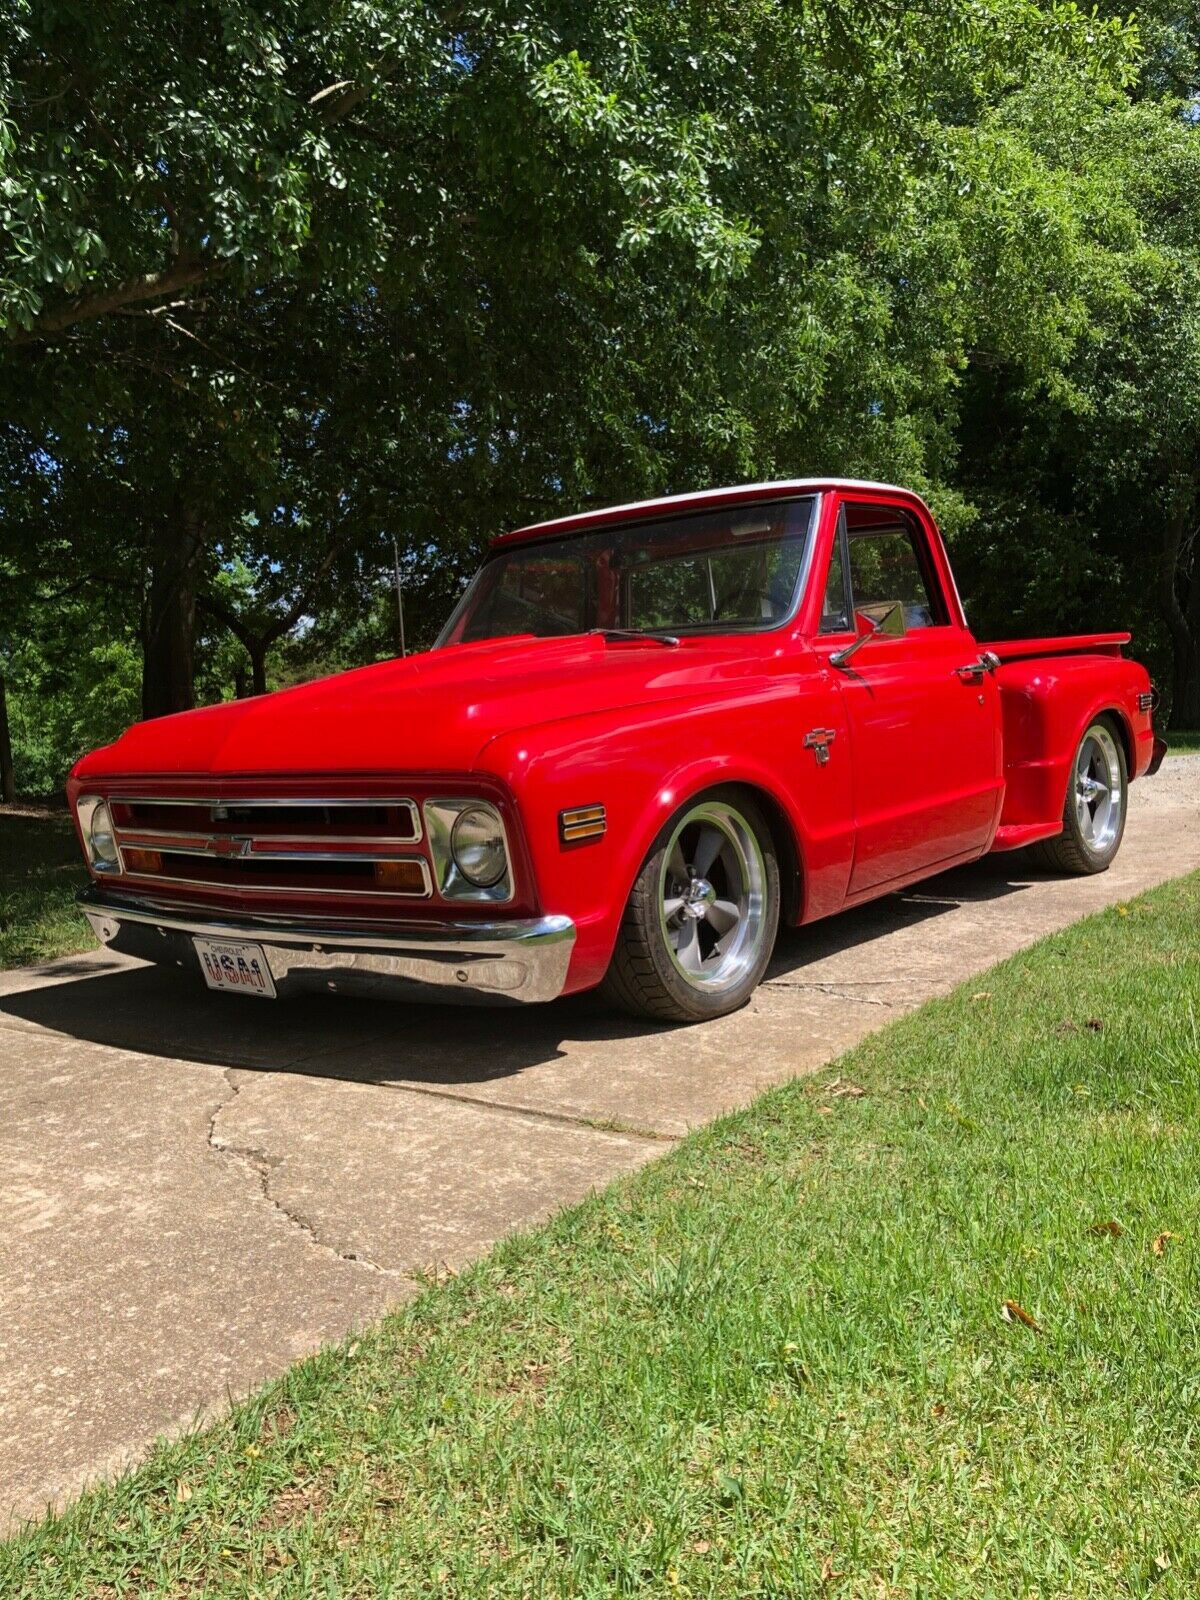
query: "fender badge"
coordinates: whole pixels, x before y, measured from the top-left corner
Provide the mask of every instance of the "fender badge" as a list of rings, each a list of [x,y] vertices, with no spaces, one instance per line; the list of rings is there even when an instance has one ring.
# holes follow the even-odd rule
[[[805,735],[803,742],[804,748],[813,750],[819,767],[827,764],[830,757],[830,745],[836,737],[836,730],[819,728],[811,731]]]

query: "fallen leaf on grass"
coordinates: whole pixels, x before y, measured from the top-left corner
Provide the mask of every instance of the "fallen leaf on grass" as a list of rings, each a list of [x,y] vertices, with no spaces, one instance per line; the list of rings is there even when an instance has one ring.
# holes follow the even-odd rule
[[[1085,1024],[1085,1027],[1092,1032],[1102,1032],[1105,1026],[1102,1019],[1093,1017],[1088,1019]]]
[[[826,1556],[822,1562],[820,1570],[820,1581],[822,1585],[828,1584],[840,1575],[837,1570],[832,1556]]]
[[[177,1481],[175,1496],[176,1502],[181,1504],[189,1502],[193,1496],[193,1491],[189,1484],[184,1480],[181,1479]]]
[[[1170,1231],[1163,1231],[1156,1236],[1151,1245],[1152,1253],[1157,1257],[1163,1257],[1169,1242],[1177,1238],[1176,1234]]]
[[[826,1091],[832,1098],[847,1098],[860,1099],[866,1097],[867,1091],[862,1087],[848,1080],[837,1077],[826,1086]]]
[[[722,1504],[728,1507],[745,1500],[745,1486],[743,1478],[718,1470],[714,1475],[715,1484]]]
[[[704,1539],[700,1539],[695,1541],[692,1547],[695,1553],[701,1555],[707,1554],[711,1547],[710,1542]]]
[[[946,1408],[944,1403],[938,1402],[931,1407],[931,1414],[935,1419],[939,1419],[945,1414]]]
[[[1122,1235],[1124,1230],[1121,1224],[1113,1219],[1095,1223],[1087,1230],[1090,1234],[1098,1236],[1106,1235],[1113,1237],[1118,1237]]]
[[[1001,1316],[1008,1322],[1017,1322],[1040,1334],[1045,1331],[1033,1316],[1014,1300],[1009,1299],[1004,1302],[1001,1308]]]
[[[1154,1557],[1154,1565],[1160,1572],[1165,1572],[1170,1569],[1172,1564],[1169,1556],[1165,1553],[1160,1553]]]
[[[980,991],[970,995],[970,1002],[974,1004],[990,1000],[991,996],[991,991]]]

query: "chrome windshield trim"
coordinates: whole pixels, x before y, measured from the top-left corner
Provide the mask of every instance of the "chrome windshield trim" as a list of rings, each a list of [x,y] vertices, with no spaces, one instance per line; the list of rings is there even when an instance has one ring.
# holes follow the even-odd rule
[[[736,638],[780,633],[795,625],[808,590],[825,491],[813,488],[725,505],[706,507],[683,506],[677,511],[670,500],[661,503],[664,509],[636,516],[622,517],[578,529],[568,527],[508,544],[503,539],[489,548],[461,594],[431,649],[456,648],[453,636],[464,613],[471,604],[485,572],[494,561],[579,538],[607,535],[612,538],[631,529],[696,517],[715,515],[727,510],[745,515],[759,508],[808,502],[810,510],[796,579],[788,609],[779,620],[750,622],[734,626],[718,623],[669,625],[669,632],[684,641],[695,638]],[[597,631],[594,627],[572,632],[541,636],[556,639],[585,638]],[[651,638],[664,630],[627,630]],[[512,637],[494,634],[491,638]]]

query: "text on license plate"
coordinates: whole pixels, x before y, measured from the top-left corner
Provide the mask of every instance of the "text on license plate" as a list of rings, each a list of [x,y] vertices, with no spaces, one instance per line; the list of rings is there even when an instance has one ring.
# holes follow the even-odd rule
[[[194,937],[193,942],[207,986],[215,990],[242,993],[267,998],[276,998],[275,986],[261,946],[257,944],[237,941],[215,940]]]

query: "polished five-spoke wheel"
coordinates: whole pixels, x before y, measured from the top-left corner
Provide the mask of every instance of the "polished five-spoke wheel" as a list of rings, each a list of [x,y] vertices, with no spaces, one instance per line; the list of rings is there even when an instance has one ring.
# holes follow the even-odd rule
[[[663,856],[660,877],[661,929],[677,967],[689,983],[714,991],[737,984],[757,959],[764,932],[766,870],[760,845],[748,821],[728,803],[716,801],[692,807],[676,826]]]
[[[1077,754],[1074,772],[1076,817],[1081,836],[1091,850],[1098,852],[1107,850],[1121,830],[1124,806],[1124,778],[1117,744],[1109,728],[1103,724],[1095,724],[1085,735]]]
[[[1098,719],[1086,729],[1077,748],[1068,785],[1061,835],[1039,847],[1042,859],[1056,870],[1089,875],[1107,869],[1121,843],[1125,819],[1128,779],[1123,743],[1108,719]]]
[[[771,952],[779,916],[779,872],[769,828],[748,795],[718,792],[690,803],[667,825],[642,868],[629,901],[605,987],[609,997],[625,1009],[666,1020],[693,1021],[723,1014],[743,1004],[761,979]]]

